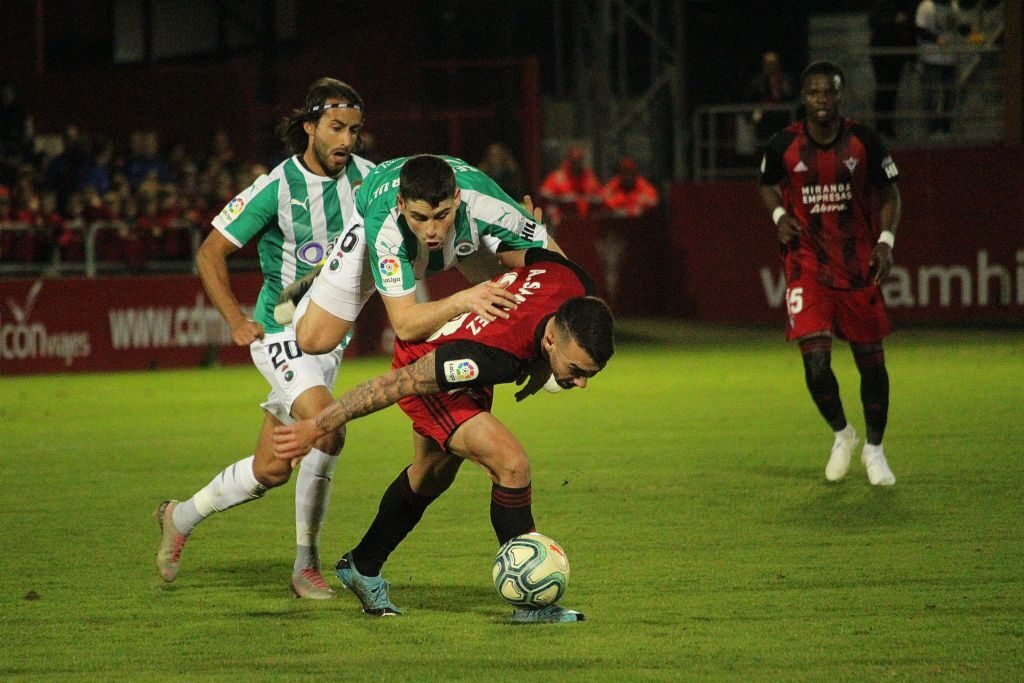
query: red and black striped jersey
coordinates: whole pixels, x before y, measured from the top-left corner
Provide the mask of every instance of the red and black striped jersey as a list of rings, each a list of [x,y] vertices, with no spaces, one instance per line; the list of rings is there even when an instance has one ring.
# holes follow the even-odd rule
[[[808,136],[805,120],[797,121],[773,136],[766,146],[761,165],[760,182],[765,185],[779,185],[782,194],[783,206],[804,228],[800,236],[782,249],[789,283],[811,273],[823,285],[839,289],[857,289],[871,284],[870,257],[880,231],[875,221],[872,199],[874,189],[893,183],[898,179],[898,171],[883,143],[870,128],[845,118],[835,139],[830,145],[821,146]]]

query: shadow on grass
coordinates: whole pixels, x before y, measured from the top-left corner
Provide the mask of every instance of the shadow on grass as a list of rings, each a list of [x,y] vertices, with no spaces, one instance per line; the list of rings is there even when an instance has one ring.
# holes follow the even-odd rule
[[[863,477],[854,476],[853,472],[843,480],[832,483],[822,480],[820,485],[804,503],[794,508],[790,520],[795,524],[816,528],[840,528],[848,532],[873,532],[886,529],[905,529],[908,522],[917,516],[916,510],[903,504],[904,497],[898,486],[890,487],[871,486]]]
[[[224,562],[187,571],[184,567],[178,581],[168,585],[156,577],[155,584],[162,592],[181,596],[191,593],[208,598],[211,593],[221,592],[232,593],[242,590],[257,598],[266,599],[287,598],[281,609],[252,610],[239,613],[245,616],[271,618],[303,618],[306,612],[295,608],[315,601],[294,600],[289,591],[290,563],[267,559],[254,559]],[[489,575],[481,575],[478,582],[458,584],[442,584],[419,581],[413,576],[388,573],[386,567],[384,574],[392,583],[391,598],[402,609],[464,614],[470,612],[493,614],[496,608],[503,613],[511,610],[498,595],[491,584]],[[328,584],[338,592],[338,603],[344,603],[345,608],[358,606],[357,601],[340,584],[331,567],[325,567],[323,572]]]
[[[481,577],[481,581],[470,584],[434,584],[416,581],[413,577],[392,580],[391,598],[400,608],[425,610],[448,613],[491,612],[496,606],[504,607],[504,603],[491,585],[489,576]]]
[[[905,504],[905,486],[882,487],[870,485],[863,470],[854,467],[844,479],[838,482],[825,481],[822,467],[799,465],[765,465],[749,468],[754,474],[778,481],[780,486],[790,487],[791,482],[804,482],[803,489],[786,492],[786,499],[794,502],[780,518],[785,522],[808,529],[841,529],[854,533],[904,527],[907,521],[919,517],[921,513],[915,507]]]

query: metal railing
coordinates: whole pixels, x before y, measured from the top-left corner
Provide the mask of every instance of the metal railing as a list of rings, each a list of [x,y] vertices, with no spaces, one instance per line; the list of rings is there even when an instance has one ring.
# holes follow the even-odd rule
[[[0,222],[0,244],[4,243],[6,234],[7,241],[14,244],[21,236],[39,240],[45,252],[45,258],[29,261],[17,260],[10,254],[0,253],[0,276],[55,276],[83,274],[87,277],[95,277],[101,274],[120,274],[129,272],[129,264],[124,260],[102,259],[97,245],[99,237],[103,232],[118,232],[124,227],[122,222],[101,220],[89,223],[80,220],[67,223],[65,228],[78,233],[83,253],[83,260],[72,260],[63,258],[57,236],[44,229],[22,222]],[[145,258],[141,264],[143,272],[171,272],[196,273],[195,256],[204,237],[204,230],[198,225],[188,220],[176,220],[168,224],[166,231],[183,230],[188,231],[188,243],[190,251],[187,258]]]
[[[843,115],[876,128],[880,120],[889,120],[897,133],[885,140],[889,148],[940,146],[954,144],[978,145],[998,142],[1003,137],[1002,83],[991,76],[999,73],[1001,49],[998,45],[987,43],[983,45],[967,45],[956,48],[961,54],[960,76],[957,82],[956,106],[946,114],[952,121],[952,136],[929,135],[927,121],[937,115],[925,109],[925,89],[913,66],[907,66],[898,86],[889,89],[897,94],[896,106],[891,112],[876,114],[872,102],[877,89],[870,86],[870,70],[866,65],[869,57],[892,55],[917,56],[917,49],[883,49],[852,51],[839,60],[840,64],[864,63],[857,87],[867,79],[869,86],[855,89],[852,83],[846,94]],[[800,102],[783,105],[743,104],[710,105],[694,107],[692,122],[692,158],[693,180],[704,181],[747,178],[756,177],[760,150],[769,135],[759,137],[753,120],[755,113],[781,112],[792,122],[800,115]],[[992,66],[986,79],[980,67],[985,64]]]

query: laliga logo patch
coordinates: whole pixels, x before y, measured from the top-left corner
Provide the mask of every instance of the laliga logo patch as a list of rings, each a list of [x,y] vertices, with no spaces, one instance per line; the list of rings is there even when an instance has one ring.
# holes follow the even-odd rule
[[[378,262],[378,268],[384,285],[401,283],[400,266],[398,260],[392,257],[381,257]]]
[[[221,219],[227,223],[231,222],[240,215],[245,206],[245,201],[241,196],[237,196],[224,207],[219,215]]]
[[[444,364],[443,369],[446,379],[451,383],[471,381],[479,375],[479,370],[477,365],[470,359],[461,359],[463,360],[447,361]]]

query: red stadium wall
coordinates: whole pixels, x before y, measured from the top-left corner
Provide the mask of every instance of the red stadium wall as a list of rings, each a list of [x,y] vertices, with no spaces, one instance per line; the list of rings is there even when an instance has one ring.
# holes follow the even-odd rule
[[[1024,151],[999,148],[977,149],[900,150],[893,155],[900,169],[903,215],[895,249],[896,265],[883,287],[894,322],[1024,322]],[[760,202],[754,183],[675,184],[670,191],[672,253],[671,266],[679,298],[673,313],[715,322],[742,323],[777,322],[783,319],[784,286],[774,230]]]
[[[208,363],[251,364],[248,348],[233,345],[226,324],[206,296],[198,276],[185,275],[140,277],[0,279],[0,376],[37,373],[140,370],[157,368],[196,367]],[[373,297],[361,313],[347,355],[371,355],[389,352],[392,338],[380,297]],[[232,287],[243,308],[253,308],[263,279],[259,273],[233,274]],[[454,272],[431,282],[431,296],[446,296],[467,284]]]
[[[600,293],[620,316],[663,315],[715,322],[782,324],[784,285],[772,227],[761,206],[753,183],[682,183],[669,188],[666,211],[636,220],[566,220],[554,232],[560,245],[595,278]],[[896,323],[1024,323],[1024,152],[995,149],[903,151],[895,155],[901,171],[904,215],[896,249],[897,266],[883,287]],[[180,275],[128,278],[0,279],[0,375],[46,372],[128,370],[161,367],[195,367],[205,362],[250,363],[248,349],[233,346],[225,325],[206,297],[197,276]],[[363,310],[349,354],[377,354],[389,348],[386,318],[378,296]],[[257,273],[234,274],[232,285],[244,306],[253,306],[262,280]],[[450,272],[430,281],[431,298],[440,298],[466,285],[461,276]]]
[[[161,367],[192,367],[214,360],[230,363],[249,361],[248,349],[233,346],[228,328],[205,295],[197,276],[178,275],[170,276],[127,278],[102,278],[24,279],[0,281],[0,375],[48,372],[134,370]],[[257,274],[235,275],[232,283],[243,306],[253,307],[262,281]]]

